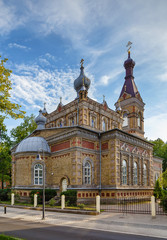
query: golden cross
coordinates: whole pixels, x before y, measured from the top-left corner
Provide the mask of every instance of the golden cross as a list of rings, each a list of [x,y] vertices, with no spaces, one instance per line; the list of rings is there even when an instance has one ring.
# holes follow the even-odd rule
[[[127,51],[128,52],[130,52],[130,47],[131,49],[132,42],[129,41],[126,46],[128,48]]]
[[[82,68],[83,66],[84,58],[83,60],[82,58],[80,62],[81,66]]]

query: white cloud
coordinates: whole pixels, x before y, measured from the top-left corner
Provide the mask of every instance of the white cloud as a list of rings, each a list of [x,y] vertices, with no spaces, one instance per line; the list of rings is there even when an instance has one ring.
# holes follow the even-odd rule
[[[148,139],[154,140],[158,138],[160,138],[164,141],[167,142],[167,113],[163,113],[161,114],[152,116],[145,119],[145,129],[147,130],[145,134],[145,137],[148,137]]]
[[[104,75],[102,76],[97,84],[98,85],[106,85],[106,86],[110,83],[114,81],[116,81],[117,77],[123,72],[123,69],[116,69],[112,71],[112,73],[111,71],[109,75]]]
[[[64,98],[63,99],[63,104],[66,104],[71,101],[75,99],[76,93],[74,89],[74,84],[73,86],[74,81],[79,75],[79,70],[73,70],[68,67],[66,71],[60,70],[51,71],[42,69],[40,66],[36,65],[32,66],[26,65],[16,65],[15,69],[15,73],[11,74],[12,84],[11,99],[20,104],[27,110],[31,108],[31,109],[35,109],[43,107],[43,103],[46,102],[47,104],[47,109],[49,112],[55,110],[59,102],[60,97]],[[92,85],[89,90],[89,96],[93,98],[95,89],[93,84],[94,80],[93,75],[87,74],[91,79]]]
[[[10,43],[8,44],[9,48],[18,48],[26,50],[30,50],[31,48],[28,47],[20,44],[14,43]]]
[[[164,73],[160,75],[159,76],[158,78],[163,82],[167,82],[167,72]]]
[[[19,26],[24,25],[25,21],[25,19],[24,15],[22,15],[18,16],[16,12],[17,8],[16,4],[8,4],[6,0],[5,2],[2,0],[0,2],[0,35],[8,34],[13,30],[17,28]]]

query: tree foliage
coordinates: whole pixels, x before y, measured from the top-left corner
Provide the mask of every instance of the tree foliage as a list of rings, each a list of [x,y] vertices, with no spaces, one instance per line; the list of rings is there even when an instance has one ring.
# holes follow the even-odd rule
[[[159,138],[158,139],[153,141],[151,140],[150,142],[154,144],[153,149],[153,154],[156,156],[160,157],[164,159],[163,162],[163,170],[164,172],[167,168],[167,143],[166,143],[162,140]]]
[[[163,194],[163,190],[159,179],[158,179],[155,184],[154,190],[154,194],[155,198],[159,199],[162,198]]]
[[[0,179],[2,183],[2,190],[4,186],[4,181],[10,182],[11,180],[11,154],[10,150],[11,146],[11,141],[7,134],[6,126],[3,123],[1,126],[1,136],[0,153]]]
[[[162,173],[162,185],[164,189],[167,189],[167,168],[166,171]]]
[[[37,126],[34,120],[35,118],[35,117],[32,113],[30,117],[29,116],[25,116],[22,123],[18,126],[17,127],[12,129],[11,132],[11,137],[13,138],[14,142],[14,144],[16,144],[23,140],[25,138],[35,130]]]
[[[10,116],[15,119],[22,118],[24,117],[25,112],[20,110],[20,108],[21,106],[17,104],[11,102],[10,97],[11,97],[10,92],[11,89],[12,91],[12,84],[10,79],[9,78],[12,71],[6,68],[5,69],[4,63],[6,63],[7,59],[1,59],[0,63],[0,113],[2,113],[2,115],[0,115],[0,127],[7,116]],[[0,57],[1,58],[1,55]]]

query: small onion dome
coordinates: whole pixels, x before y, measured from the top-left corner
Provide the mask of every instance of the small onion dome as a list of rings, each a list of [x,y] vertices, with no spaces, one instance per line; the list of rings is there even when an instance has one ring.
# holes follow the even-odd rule
[[[130,54],[130,50],[128,53],[128,59],[124,62],[124,66],[126,70],[128,67],[132,67],[132,69],[135,65],[135,60],[134,62],[132,58],[131,60]]]
[[[42,151],[46,153],[50,153],[50,148],[46,140],[42,137],[30,137],[28,138],[27,138],[21,141],[17,147],[15,153],[30,152],[42,152]]]
[[[39,110],[39,114],[35,119],[36,125],[37,123],[37,130],[40,130],[45,128],[46,119],[47,118],[43,116],[42,111],[43,110]]]
[[[91,83],[90,79],[86,77],[84,72],[84,68],[85,67],[81,66],[80,71],[81,69],[79,77],[74,81],[74,89],[75,89],[77,93],[77,98],[78,96],[78,94],[81,89],[83,86],[83,84],[88,92],[89,86],[90,88],[90,83]]]

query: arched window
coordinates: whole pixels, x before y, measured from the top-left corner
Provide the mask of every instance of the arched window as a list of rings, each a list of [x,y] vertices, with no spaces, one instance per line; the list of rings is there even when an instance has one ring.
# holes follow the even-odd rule
[[[85,163],[84,170],[84,180],[85,184],[91,184],[91,165],[88,161]]]
[[[134,162],[133,175],[134,173],[133,178],[133,184],[136,185],[138,184],[138,166],[136,162]]]
[[[106,125],[105,120],[103,120],[102,125],[102,130],[105,131],[106,129]]]
[[[62,181],[62,192],[67,191],[67,179],[65,177]]]
[[[37,185],[42,185],[43,183],[43,166],[40,164],[36,164],[34,167],[34,184]]]
[[[91,121],[91,125],[94,129],[95,127],[95,117],[92,117]]]
[[[157,172],[155,175],[155,182],[158,180],[159,176],[159,174]]]
[[[127,113],[124,113],[123,116],[123,125],[121,126],[125,127],[128,126],[128,117]]]
[[[138,116],[138,127],[141,128],[141,113],[139,113]]]
[[[147,167],[145,163],[143,166],[143,182],[146,187],[147,184]]]
[[[127,185],[127,162],[124,160],[123,159],[122,166],[122,183],[123,185]]]

